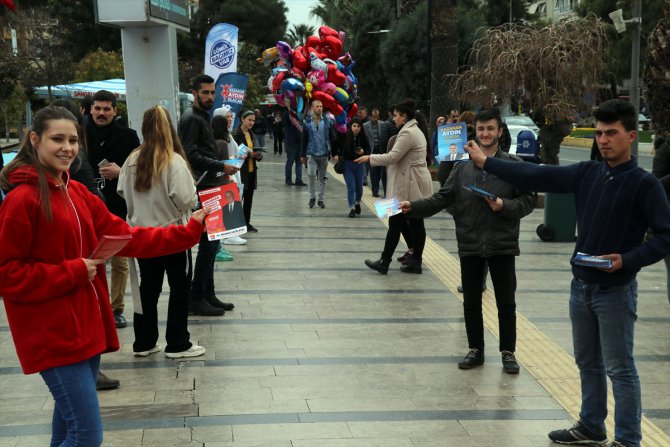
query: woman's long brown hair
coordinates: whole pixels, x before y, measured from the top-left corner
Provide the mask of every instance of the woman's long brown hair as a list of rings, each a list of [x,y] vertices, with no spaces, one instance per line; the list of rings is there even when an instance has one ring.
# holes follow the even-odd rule
[[[142,127],[143,142],[138,149],[137,166],[134,189],[139,192],[149,191],[154,183],[159,181],[163,171],[170,163],[175,153],[181,156],[188,166],[186,156],[168,112],[164,107],[157,105],[144,112]]]

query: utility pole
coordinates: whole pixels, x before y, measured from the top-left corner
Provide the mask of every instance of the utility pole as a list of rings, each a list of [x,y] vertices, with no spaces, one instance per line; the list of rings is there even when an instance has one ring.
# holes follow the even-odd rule
[[[640,52],[641,30],[641,25],[642,17],[641,13],[642,7],[642,0],[634,0],[633,9],[633,17],[631,21],[632,35],[632,50],[631,73],[630,102],[634,105],[636,112],[636,132],[639,128],[640,98]],[[637,157],[638,155],[638,138],[633,143],[631,149],[631,155]]]

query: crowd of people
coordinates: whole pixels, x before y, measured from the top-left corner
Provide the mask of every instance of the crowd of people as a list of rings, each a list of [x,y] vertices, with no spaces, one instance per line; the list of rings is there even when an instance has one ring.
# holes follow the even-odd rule
[[[573,427],[549,432],[550,440],[563,444],[606,443],[607,377],[612,381],[616,408],[614,446],[639,447],[641,438],[640,385],[632,352],[637,294],[636,273],[643,267],[670,258],[670,211],[663,186],[667,183],[665,166],[654,170],[662,183],[639,168],[629,149],[636,136],[634,107],[617,99],[602,104],[596,113],[596,140],[601,159],[567,166],[537,166],[510,154],[504,124],[497,109],[460,113],[455,109],[435,124],[465,122],[468,128],[467,161],[447,160],[438,166],[439,191],[435,192],[428,167],[435,163],[436,133],[430,134],[427,119],[411,99],[392,106],[388,121],[380,120],[380,110],[363,108],[340,135],[318,99],[311,102],[301,132],[284,111],[265,118],[258,110],[244,110],[234,130],[232,110],[225,106],[213,111],[215,80],[200,74],[192,82],[194,101],[174,126],[167,110],[159,104],[145,111],[141,127],[142,144],[136,132],[118,121],[115,95],[101,90],[79,107],[62,99],[38,112],[16,158],[0,171],[0,187],[8,193],[0,209],[0,288],[21,366],[26,374],[40,373],[55,400],[51,445],[101,445],[102,427],[96,389],[119,387],[119,383],[100,372],[100,355],[120,348],[116,330],[125,327],[124,295],[129,278],[133,299],[134,356],[147,357],[162,351],[168,359],[202,356],[206,348],[190,342],[188,315],[220,316],[236,307],[217,298],[214,275],[216,261],[234,259],[217,238],[212,241],[202,227],[209,208],[198,209],[198,192],[231,184],[239,188],[242,210],[239,224],[250,234],[260,231],[251,223],[253,202],[266,145],[272,137],[274,156],[286,153],[285,185],[308,186],[307,208],[326,208],[327,169],[331,160],[339,164],[346,186],[347,217],[354,218],[362,213],[361,199],[368,183],[373,197],[397,198],[401,213],[390,216],[384,247],[378,260],[364,260],[367,267],[386,276],[402,235],[408,250],[397,259],[402,273],[421,274],[427,235],[424,220],[446,209],[454,218],[468,349],[458,367],[464,371],[483,366],[485,358],[482,294],[489,271],[498,311],[500,357],[503,371],[509,375],[521,372],[516,357],[516,257],[521,255],[519,243],[520,220],[534,210],[537,191],[572,192],[577,196],[579,233],[575,251],[593,254],[612,262],[610,267],[595,268],[574,263],[569,305],[574,349],[583,389],[580,419]],[[131,236],[128,243],[111,257],[111,293],[105,275],[105,259],[88,259],[101,236]],[[158,302],[166,273],[170,287],[164,348],[159,342]],[[231,219],[237,202],[228,191],[224,219]],[[241,145],[249,149],[240,167],[226,162],[239,156]],[[224,244],[245,244],[247,240],[237,236],[224,238]],[[189,249],[199,245],[194,263]],[[472,187],[486,191],[488,195],[473,194]],[[307,168],[307,183],[303,182],[303,168]]]

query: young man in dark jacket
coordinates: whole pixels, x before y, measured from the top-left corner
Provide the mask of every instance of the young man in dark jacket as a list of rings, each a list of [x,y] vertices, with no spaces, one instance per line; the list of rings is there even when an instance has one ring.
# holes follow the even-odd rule
[[[473,162],[479,167],[520,188],[559,193],[575,193],[577,206],[578,237],[574,253],[580,252],[611,261],[611,266],[588,266],[571,259],[573,276],[569,305],[575,360],[580,371],[582,398],[580,419],[573,427],[549,432],[549,438],[556,443],[605,445],[607,441],[605,421],[607,414],[607,376],[611,379],[615,405],[615,438],[611,447],[639,447],[641,440],[641,389],[633,355],[634,335],[637,301],[637,272],[643,267],[659,261],[670,252],[670,209],[662,186],[656,178],[638,167],[636,158],[631,157],[631,144],[637,138],[636,111],[631,103],[619,99],[602,103],[596,112],[596,138],[603,161],[587,161],[566,166],[540,166],[529,163],[508,163],[487,155],[474,142],[470,142],[467,149]],[[653,237],[643,241],[648,228],[652,229]]]
[[[215,85],[214,79],[207,75],[199,75],[193,80],[192,89],[194,100],[191,108],[186,110],[180,119],[178,127],[178,134],[197,182],[196,187],[198,191],[218,186],[224,184],[225,174],[233,174],[238,170],[218,159],[216,145],[210,124],[210,117],[208,113],[214,103]],[[234,304],[221,302],[216,296],[214,286],[214,267],[216,255],[219,249],[220,240],[209,241],[207,234],[203,233],[200,240],[192,280],[189,307],[189,313],[194,315],[211,316],[223,315],[225,311],[234,309]]]
[[[92,99],[91,114],[86,126],[89,162],[95,174],[99,174],[100,189],[105,198],[106,207],[115,215],[125,220],[127,213],[126,202],[116,192],[120,170],[130,153],[140,145],[138,136],[135,130],[121,126],[117,120],[116,98],[112,92],[101,90],[94,94]],[[124,305],[124,298],[128,275],[128,261],[126,257],[112,256],[111,261],[111,303],[114,314],[116,327],[121,328],[126,327],[127,323],[123,315]]]
[[[518,375],[519,366],[515,358],[516,331],[515,294],[516,287],[515,256],[520,255],[519,240],[520,219],[533,211],[536,199],[534,194],[515,187],[468,161],[456,163],[444,186],[430,198],[411,202],[400,202],[400,208],[412,217],[429,217],[449,207],[455,221],[464,298],[464,316],[470,351],[458,366],[462,369],[470,369],[484,364],[484,331],[482,309],[482,278],[488,263],[494,287],[499,321],[500,348],[504,372]],[[520,162],[519,158],[502,151],[499,147],[499,139],[502,134],[502,123],[499,113],[493,110],[485,110],[478,113],[474,121],[477,137],[484,151],[489,157]],[[484,198],[464,188],[465,184],[472,184],[488,192],[496,197]]]

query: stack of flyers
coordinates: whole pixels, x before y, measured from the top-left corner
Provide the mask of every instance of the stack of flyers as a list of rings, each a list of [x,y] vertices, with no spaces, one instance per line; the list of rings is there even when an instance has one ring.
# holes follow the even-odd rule
[[[377,217],[383,219],[401,213],[401,211],[399,208],[399,203],[398,198],[394,198],[388,199],[378,200],[374,202]]]
[[[223,160],[224,164],[232,165],[233,166],[239,169],[241,169],[242,166],[245,160],[240,158],[235,158],[237,159]]]
[[[244,144],[239,144],[237,154],[237,158],[245,158],[250,154],[251,150],[251,149]]]
[[[466,184],[462,187],[483,198],[489,199],[492,200],[496,200],[497,196],[487,191],[477,187],[471,184]]]
[[[599,257],[579,252],[578,251],[573,260],[576,265],[599,268],[611,268],[612,264],[612,261],[608,259],[604,259]]]

